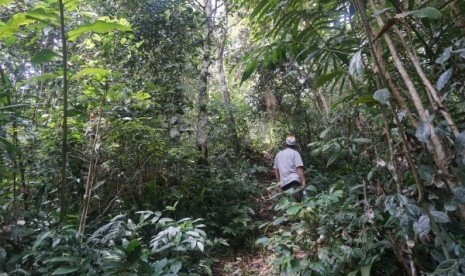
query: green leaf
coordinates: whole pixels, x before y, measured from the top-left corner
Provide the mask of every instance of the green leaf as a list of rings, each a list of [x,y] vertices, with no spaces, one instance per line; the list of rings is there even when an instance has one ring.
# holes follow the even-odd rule
[[[1,143],[6,147],[6,151],[11,154],[12,153],[17,149],[15,145],[11,142],[9,141],[5,138],[1,136],[0,137],[0,143]]]
[[[425,123],[419,123],[415,132],[415,136],[416,136],[418,140],[428,145],[432,144],[431,143],[430,140],[431,134],[431,130],[429,124]]]
[[[36,240],[33,245],[32,249],[35,250],[39,247],[46,238],[51,237],[54,235],[51,232],[47,231],[48,232],[41,233],[36,239]]]
[[[375,101],[373,97],[374,96],[368,95],[363,95],[365,96],[360,96],[359,98],[354,101],[355,106],[356,104],[371,103],[375,103]]]
[[[255,245],[259,245],[266,246],[269,244],[269,238],[267,237],[263,237],[259,239],[255,242]]]
[[[60,77],[60,75],[53,73],[45,73],[36,77],[33,77],[27,80],[27,83],[35,83],[45,81],[52,79],[57,79],[55,78]]]
[[[452,70],[450,67],[449,69],[442,73],[439,78],[437,83],[436,86],[438,90],[442,90],[448,82],[450,79],[452,75]]]
[[[433,273],[433,275],[444,275],[448,273],[448,272],[452,272],[455,271],[458,265],[457,260],[453,259],[449,259],[444,261],[440,264],[439,265]]]
[[[452,190],[452,191],[454,195],[453,199],[463,204],[465,204],[465,187],[457,187]]]
[[[389,103],[390,93],[388,89],[384,88],[376,91],[375,92],[373,96],[374,100],[375,100],[382,104],[389,105]]]
[[[62,262],[66,262],[79,263],[79,259],[76,257],[66,256],[62,256],[64,257],[57,257],[49,259],[44,261],[44,263],[51,263]]]
[[[77,8],[78,0],[64,0],[63,3],[66,10],[71,11],[76,10]]]
[[[322,86],[327,83],[344,74],[344,72],[342,71],[334,71],[327,74],[321,75],[320,75],[315,82],[313,87],[316,89],[317,88]]]
[[[450,220],[446,213],[438,211],[434,211],[432,210],[430,211],[434,218],[436,222],[441,223],[446,223],[450,222]]]
[[[202,253],[204,250],[204,244],[201,242],[197,241],[196,245],[199,249]]]
[[[32,63],[36,65],[46,62],[52,61],[55,58],[59,56],[54,52],[55,51],[49,49],[45,49],[37,53],[31,60]]]
[[[437,64],[444,65],[444,63],[450,59],[452,51],[452,47],[447,47],[449,48],[446,48],[439,58],[438,57],[435,61]]]
[[[155,263],[154,270],[155,273],[162,272],[164,268],[165,268],[168,263],[168,262],[167,258],[164,258],[160,260]],[[155,274],[158,275],[162,275],[160,274]]]
[[[414,17],[421,18],[426,18],[432,20],[437,20],[441,18],[441,13],[438,9],[431,7],[428,7],[418,10],[411,11],[403,13],[404,16],[413,15]]]
[[[9,19],[7,23],[2,26],[0,26],[0,39],[11,38],[9,37],[13,36],[19,27],[22,26],[28,25],[36,21],[33,19],[28,19],[24,13],[18,13],[20,14],[15,14]]]
[[[77,39],[80,35],[91,32],[101,33],[99,34],[107,33],[114,30],[123,31],[130,31],[132,30],[131,26],[114,22],[110,22],[102,20],[98,20],[95,22],[90,24],[86,24],[79,27],[77,29],[71,30],[68,33],[68,37],[69,41],[73,41]]]
[[[26,104],[16,104],[12,105],[4,106],[0,107],[0,112],[11,110],[12,110],[22,107],[27,107],[30,105]]]
[[[94,75],[107,76],[111,71],[106,69],[100,68],[84,68],[72,77],[71,80],[74,80],[79,78],[85,75]]]
[[[0,0],[0,6],[6,6],[10,4],[10,3],[14,1],[12,0]]]
[[[240,85],[250,77],[255,70],[258,64],[258,62],[255,58],[253,61],[249,63],[245,69],[240,82]]]
[[[259,14],[264,14],[264,11],[266,11],[265,7],[270,4],[270,1],[268,0],[263,0],[257,4],[255,8],[252,12],[250,16],[251,20],[252,19]]]
[[[32,18],[41,21],[50,22],[55,25],[59,25],[59,15],[56,11],[51,11],[42,7],[41,7],[33,9],[27,12],[26,15],[28,18]]]
[[[430,185],[432,184],[433,176],[434,176],[436,172],[433,167],[432,167],[428,165],[422,164],[418,167],[418,171],[420,175],[420,176],[425,182],[426,185]]]
[[[139,91],[139,93],[138,91],[134,97],[134,99],[141,101],[143,101],[151,98],[151,95],[149,93],[141,91]]]
[[[428,217],[429,216],[423,215],[417,220],[419,221],[414,222],[413,227],[414,233],[421,237],[428,234],[430,231],[431,230],[430,221]]]
[[[333,163],[336,161],[339,156],[339,152],[337,152],[333,154],[329,159],[326,165],[327,168]]]
[[[323,139],[324,138],[325,138],[327,134],[328,134],[331,129],[331,127],[330,127],[326,129],[319,135],[319,138]]]
[[[349,66],[349,74],[353,76],[356,79],[361,82],[364,80],[364,66],[362,57],[361,52],[361,50],[359,50],[353,56]]]
[[[293,206],[289,207],[286,211],[286,214],[291,215],[296,215],[301,209],[301,207],[299,206]]]
[[[63,275],[73,273],[77,271],[78,271],[79,267],[59,267],[61,268],[57,268],[51,275]]]
[[[352,139],[353,142],[363,144],[370,144],[372,143],[372,139],[366,138],[356,138]]]
[[[370,275],[371,265],[367,266],[363,266],[360,271],[361,271],[362,276],[368,276]]]

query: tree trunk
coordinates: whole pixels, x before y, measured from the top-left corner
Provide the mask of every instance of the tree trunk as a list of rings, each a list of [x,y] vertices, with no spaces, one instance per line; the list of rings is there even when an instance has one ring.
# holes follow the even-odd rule
[[[204,49],[200,80],[198,90],[198,117],[197,121],[196,144],[200,154],[199,164],[204,165],[208,164],[207,160],[208,156],[207,140],[208,136],[208,132],[207,128],[208,122],[208,115],[207,111],[208,105],[208,82],[209,68],[211,61],[211,38],[213,29],[212,10],[212,4],[211,0],[206,0],[205,5],[203,8],[205,17],[204,36],[205,34],[203,49]]]
[[[62,46],[62,55],[63,77],[63,105],[62,138],[62,149],[61,172],[61,181],[60,204],[60,222],[63,223],[66,216],[66,212],[67,206],[66,202],[67,188],[67,139],[68,129],[67,125],[68,109],[68,81],[67,76],[68,72],[67,63],[67,46],[66,39],[65,26],[64,7],[63,0],[59,0],[60,18],[60,23]]]
[[[434,125],[429,121],[429,112],[423,103],[420,94],[417,89],[414,82],[405,68],[399,55],[396,46],[388,33],[384,32],[383,37],[389,49],[395,66],[400,76],[403,80],[407,88],[418,115],[423,124],[426,124],[427,128],[429,128],[431,147],[428,148],[438,169],[438,174],[447,176],[446,182],[451,190],[453,189],[458,185],[454,179],[450,180],[452,176],[450,172],[449,166],[451,162],[451,157],[446,153],[438,135],[436,134]],[[431,108],[434,110],[436,106],[441,103],[436,100],[435,90],[428,87],[428,82],[423,84],[427,87],[427,93],[431,103]],[[465,206],[461,203],[458,207],[458,214],[463,223],[465,221]],[[424,83],[426,78],[422,72],[422,68],[415,64],[414,65],[417,70]],[[379,15],[375,17],[381,29],[385,24]],[[370,0],[369,3],[373,12],[375,14],[377,10],[372,0]],[[411,61],[416,61],[412,53],[410,53]],[[409,54],[408,48],[404,50]],[[446,119],[448,114],[447,112],[446,112]]]
[[[224,66],[224,51],[226,43],[228,31],[228,19],[229,13],[227,0],[224,0],[224,27],[221,29],[222,33],[220,37],[217,30],[216,34],[217,50],[217,60],[216,64],[218,72],[221,88],[222,95],[224,103],[225,112],[227,117],[228,130],[229,130],[233,145],[236,151],[240,149],[240,144],[238,139],[237,128],[235,118],[233,113],[231,109],[231,103],[227,80],[225,73]]]

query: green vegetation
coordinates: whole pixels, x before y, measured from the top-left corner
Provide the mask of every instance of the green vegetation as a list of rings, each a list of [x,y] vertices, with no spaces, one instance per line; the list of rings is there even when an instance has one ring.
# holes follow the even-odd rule
[[[105,1],[73,0],[0,0],[0,231],[0,275],[228,275],[232,274],[255,275],[465,275],[465,6],[462,1],[328,0],[236,0],[200,1],[178,0]],[[290,192],[280,193],[271,172],[273,158],[288,133],[296,136],[309,182],[303,202],[295,202]],[[260,255],[262,268],[248,268],[245,259]]]

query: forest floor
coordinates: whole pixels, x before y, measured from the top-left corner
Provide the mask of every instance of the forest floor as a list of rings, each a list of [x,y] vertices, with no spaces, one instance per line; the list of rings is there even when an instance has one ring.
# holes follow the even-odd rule
[[[264,229],[257,229],[251,241],[245,241],[242,245],[237,247],[242,248],[234,252],[229,252],[221,256],[216,256],[218,261],[213,268],[213,275],[229,275],[233,276],[244,275],[251,275],[262,276],[279,275],[271,263],[273,259],[273,253],[266,250],[255,245],[255,241],[263,234]],[[269,222],[274,219],[275,212],[273,208],[275,203],[274,197],[280,190],[272,188],[271,183],[275,181],[273,172],[271,170],[273,161],[271,155],[264,155],[263,162],[263,166],[270,168],[270,172],[261,174],[257,176],[258,182],[258,186],[261,191],[261,195],[255,199],[254,205],[255,215],[255,220],[261,223]]]

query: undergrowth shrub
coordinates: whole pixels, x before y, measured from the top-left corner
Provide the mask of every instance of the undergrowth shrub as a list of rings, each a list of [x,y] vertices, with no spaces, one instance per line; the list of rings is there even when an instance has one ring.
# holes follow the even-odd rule
[[[201,219],[186,218],[179,220],[163,217],[161,212],[143,211],[137,212],[138,220],[134,221],[126,215],[119,215],[97,229],[88,237],[82,237],[71,225],[58,228],[47,227],[28,233],[36,239],[30,239],[30,243],[24,243],[22,248],[16,252],[3,250],[5,254],[5,271],[11,273],[46,275],[211,275],[210,265],[212,260],[207,257],[209,251],[219,240],[214,242],[208,239]]]
[[[279,214],[271,224],[263,225],[271,233],[270,237],[262,237],[256,242],[276,252],[277,256],[274,263],[281,271],[294,275],[300,273],[305,273],[309,275],[335,275],[366,270],[370,271],[371,267],[388,256],[389,246],[383,239],[378,224],[382,214],[374,208],[367,207],[360,198],[360,192],[356,189],[350,190],[344,189],[341,184],[334,187],[317,195],[307,198],[300,203],[290,200],[289,192],[279,199],[275,207]],[[315,186],[310,186],[306,188],[310,192],[316,192]]]

